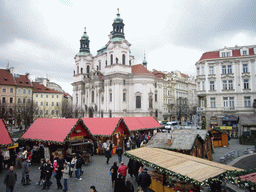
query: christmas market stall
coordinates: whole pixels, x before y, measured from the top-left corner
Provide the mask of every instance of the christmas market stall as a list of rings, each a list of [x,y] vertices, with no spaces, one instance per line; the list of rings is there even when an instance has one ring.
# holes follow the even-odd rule
[[[144,147],[124,152],[126,156],[131,159],[139,162],[145,166],[153,169],[149,173],[151,176],[151,181],[150,189],[156,192],[163,192],[188,191],[197,186],[201,188],[204,187],[211,187],[211,189],[215,188],[215,190],[219,187],[221,182],[227,177],[230,171],[244,171],[238,168],[210,161],[200,158],[164,149],[154,148],[148,147]]]
[[[153,130],[161,129],[162,127],[162,125],[153,117],[123,117],[125,123],[128,127],[131,132],[141,131],[145,132],[146,131],[151,131],[153,134]]]
[[[123,119],[124,118],[82,118],[82,119],[84,123],[88,128],[91,132],[93,136],[97,139],[98,145],[98,153],[100,154],[104,154],[104,150],[102,147],[103,142],[106,141],[112,141],[113,145],[112,154],[116,154],[116,149],[118,145],[122,148],[123,148],[124,144],[124,138],[130,135],[130,132],[126,124]]]
[[[212,144],[211,135],[207,130],[187,129],[175,129],[169,133],[158,133],[152,137],[152,138],[146,146],[150,147],[167,149],[170,150],[202,158],[207,158],[205,159],[213,160],[212,157]]]
[[[213,137],[213,146],[216,147],[224,147],[224,146],[228,147],[228,134],[224,132],[224,131],[217,128],[212,128],[214,129],[210,129],[212,130],[210,131]]]
[[[11,163],[12,159],[11,158],[13,147],[13,142],[11,138],[4,122],[1,118],[0,120],[0,151],[0,155],[2,154],[2,156],[0,156],[0,170],[1,172],[2,168],[3,162],[6,166]],[[9,151],[8,149],[9,147]]]
[[[75,119],[38,118],[22,136],[21,139],[26,141],[27,145],[33,148],[38,154],[42,145],[44,148],[44,155],[45,159],[51,159],[55,156],[58,156],[60,159],[64,157],[69,161],[77,154],[81,154],[86,164],[90,161],[90,155],[93,151],[93,137],[89,129],[86,127],[81,119]],[[41,156],[40,154],[36,157]]]

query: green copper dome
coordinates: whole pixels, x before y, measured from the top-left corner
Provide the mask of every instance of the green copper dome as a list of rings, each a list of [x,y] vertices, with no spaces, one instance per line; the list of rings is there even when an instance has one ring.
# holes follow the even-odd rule
[[[86,27],[84,33],[81,37],[80,44],[80,51],[79,51],[82,56],[84,53],[90,53],[89,42],[90,44],[89,38],[86,32]]]
[[[120,18],[119,9],[118,10],[117,16],[114,20],[113,25],[112,23],[113,29],[111,33],[112,34],[112,38],[120,38],[124,39],[125,38],[124,33],[124,25],[123,20],[124,19]]]

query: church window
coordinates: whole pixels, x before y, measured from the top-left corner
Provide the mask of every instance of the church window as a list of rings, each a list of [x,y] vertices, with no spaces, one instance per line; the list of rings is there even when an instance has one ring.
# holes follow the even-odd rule
[[[107,66],[107,59],[105,62],[105,66]]]
[[[111,61],[110,62],[112,66],[113,64],[113,55],[111,54],[110,59]]]
[[[81,74],[83,74],[83,68],[79,69],[81,70]]]
[[[92,104],[94,101],[94,91],[92,91]]]
[[[152,103],[153,99],[151,95],[149,98],[149,109],[152,109],[153,107],[153,101]]]
[[[122,64],[125,65],[125,54],[123,54],[122,57]]]
[[[101,70],[101,61],[99,61],[99,65],[98,69]]]
[[[91,72],[90,71],[90,68],[88,64],[87,69],[87,73]]]
[[[157,88],[157,83],[155,83],[155,88]]]
[[[158,118],[158,110],[156,108],[155,113],[155,118]]]
[[[112,80],[110,80],[110,87],[112,84]]]
[[[157,94],[155,94],[155,102],[157,102]]]
[[[129,64],[131,67],[131,60],[129,60]]]
[[[77,66],[77,74],[79,74],[79,66]]]
[[[110,119],[112,116],[112,112],[113,111],[109,110],[109,115]]]
[[[136,96],[136,108],[141,108],[141,96]]]
[[[101,111],[101,118],[103,118],[103,111]]]
[[[123,80],[123,84],[125,87],[126,82],[127,81]]]
[[[112,102],[112,93],[110,93],[110,102]]]
[[[125,103],[126,99],[126,93],[123,93],[123,100]]]

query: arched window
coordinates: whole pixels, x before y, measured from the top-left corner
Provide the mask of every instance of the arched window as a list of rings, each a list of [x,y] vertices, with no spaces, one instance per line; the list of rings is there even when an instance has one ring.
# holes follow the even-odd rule
[[[136,108],[141,108],[141,96],[136,96]]]
[[[101,61],[99,61],[98,69],[101,70]]]
[[[110,119],[112,116],[112,112],[113,111],[109,110],[109,115]]]
[[[112,66],[113,64],[113,55],[111,54],[110,59],[111,61],[110,62]]]
[[[125,65],[125,54],[123,54],[122,57],[122,64]]]
[[[90,71],[90,66],[88,64],[87,69],[87,73],[91,72]]]
[[[77,66],[77,74],[79,74],[79,66]]]
[[[81,74],[83,74],[83,68],[79,69],[81,70]]]
[[[158,118],[158,110],[156,108],[155,113],[155,118]]]
[[[153,99],[151,95],[149,98],[149,109],[152,109],[153,107]]]
[[[101,118],[103,118],[103,111],[101,111]]]
[[[92,98],[92,104],[94,101],[94,91],[91,92],[92,96],[91,94]]]

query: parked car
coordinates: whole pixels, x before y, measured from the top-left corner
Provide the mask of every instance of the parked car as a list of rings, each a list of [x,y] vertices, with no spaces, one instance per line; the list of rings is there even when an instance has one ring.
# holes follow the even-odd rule
[[[179,122],[178,121],[175,121],[171,122],[167,122],[166,126],[165,124],[165,129],[173,129],[174,126],[179,124]]]

